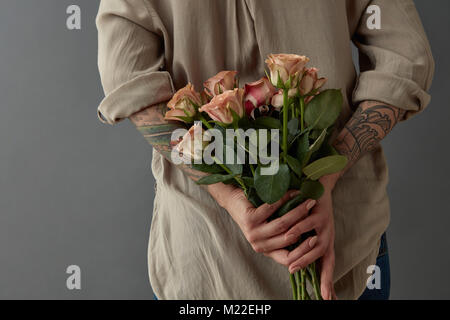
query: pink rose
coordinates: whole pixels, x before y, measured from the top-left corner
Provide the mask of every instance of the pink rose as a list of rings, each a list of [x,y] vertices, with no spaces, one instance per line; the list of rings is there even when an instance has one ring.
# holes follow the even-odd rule
[[[166,112],[165,117],[166,120],[170,120],[183,121],[179,117],[193,117],[196,113],[195,106],[191,103],[196,103],[199,107],[202,103],[199,93],[196,92],[193,85],[189,83],[187,86],[177,91],[167,105],[170,110]]]
[[[271,101],[271,105],[278,109],[282,107],[283,107],[284,101],[283,90],[280,89],[272,98]],[[293,89],[288,90],[288,97],[291,98],[297,95],[298,91],[299,90],[295,88]]]
[[[266,77],[264,77],[258,81],[245,85],[244,103],[247,115],[250,115],[253,110],[261,106],[269,104],[273,95],[277,92],[277,90]]]
[[[304,74],[300,82],[299,90],[300,90],[301,95],[305,95],[309,94],[314,90],[319,90],[327,82],[327,78],[318,78],[318,69],[314,68],[310,68],[306,69]]]
[[[201,160],[203,157],[203,149],[210,143],[205,139],[203,138],[206,133],[202,127],[201,123],[199,122],[192,126],[189,130],[183,137],[181,141],[176,145],[175,150],[182,154],[184,158],[190,161],[193,160]]]
[[[198,110],[207,113],[213,120],[218,121],[225,124],[231,124],[233,121],[232,110],[240,117],[244,117],[244,108],[243,103],[244,89],[237,89],[226,91],[220,95],[216,95],[210,102]]]
[[[233,90],[236,86],[236,79],[237,71],[221,71],[215,76],[207,80],[204,84],[206,94],[211,97],[218,95],[224,92],[229,90]]]
[[[273,85],[277,86],[278,82],[278,76],[279,76],[284,85],[292,77],[291,88],[297,87],[298,83],[298,79],[303,72],[305,66],[309,60],[306,56],[302,56],[291,54],[270,54],[267,60],[265,61],[269,68],[271,76],[271,81]]]

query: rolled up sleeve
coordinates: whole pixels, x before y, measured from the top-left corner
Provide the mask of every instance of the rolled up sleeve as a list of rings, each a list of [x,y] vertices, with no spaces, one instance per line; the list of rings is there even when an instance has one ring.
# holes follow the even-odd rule
[[[434,72],[434,62],[428,41],[417,11],[412,0],[369,0],[369,5],[377,5],[381,10],[381,29],[370,30],[367,25],[367,19],[370,14],[364,13],[353,37],[353,41],[360,51],[360,73],[357,84],[353,93],[353,103],[357,105],[362,102],[368,100],[380,101],[397,107],[406,110],[405,120],[425,109],[429,103],[431,98],[427,91],[431,85]]]
[[[113,124],[149,106],[169,100],[174,92],[173,84],[170,74],[164,70],[164,46],[161,28],[158,24],[159,20],[143,0],[102,0],[96,20],[98,32],[98,64],[105,97],[98,107],[98,114],[101,121]]]

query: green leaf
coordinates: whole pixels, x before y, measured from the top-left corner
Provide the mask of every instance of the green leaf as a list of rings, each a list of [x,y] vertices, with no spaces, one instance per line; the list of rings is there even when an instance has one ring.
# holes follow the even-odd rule
[[[250,177],[241,177],[241,178],[246,186],[250,188],[254,187],[254,178]]]
[[[222,182],[225,182],[230,180],[234,178],[234,175],[225,175],[217,174],[213,174],[208,176],[203,177],[196,182],[199,185],[210,185]]]
[[[309,134],[310,133],[306,132],[298,139],[296,149],[296,157],[300,162],[303,166],[306,162],[305,160],[309,151],[310,146],[309,143]]]
[[[255,186],[258,196],[266,203],[272,204],[278,201],[285,195],[288,190],[290,183],[290,173],[288,165],[284,164],[279,164],[279,170],[273,175],[262,175],[261,172],[262,167],[258,166],[255,173]]]
[[[303,171],[309,180],[317,180],[322,176],[338,172],[345,168],[348,159],[344,156],[337,155],[335,156],[331,156],[320,159],[312,163],[303,169]]]
[[[224,172],[224,169],[219,166],[220,165],[215,164],[209,165],[204,163],[202,164],[191,164],[192,169],[203,172],[208,173],[215,174]]]
[[[324,192],[324,188],[322,184],[318,181],[314,181],[308,180],[303,182],[301,187],[300,190],[301,194],[303,195],[305,199],[312,199],[317,200],[321,198]]]
[[[270,117],[260,117],[255,120],[255,124],[257,128],[270,129],[281,129],[282,127],[280,120]]]
[[[298,190],[300,189],[302,184],[302,180],[298,178],[298,177],[292,170],[290,173],[290,184],[289,189],[294,189]]]
[[[294,171],[300,178],[302,175],[302,165],[300,161],[299,161],[295,158],[289,155],[287,155],[287,160],[288,164],[292,171]]]
[[[318,151],[322,145],[325,140],[325,139],[327,135],[327,129],[324,129],[319,136],[315,142],[310,146],[309,151],[312,153]]]
[[[339,116],[342,109],[343,99],[341,91],[334,89],[330,89],[322,92],[311,101],[307,106],[305,113],[305,121],[308,126],[312,129],[325,129],[333,125]]]
[[[259,198],[255,189],[254,188],[250,188],[248,192],[247,198],[253,205],[253,206],[257,208],[258,207],[265,203]]]
[[[327,135],[327,131],[328,130],[324,129],[317,139],[309,148],[306,154],[302,160],[302,165],[303,167],[307,165],[310,160],[313,153],[319,150],[325,140],[325,139]]]
[[[296,118],[292,118],[288,123],[288,131],[291,136],[295,136],[298,133],[299,129],[299,120]]]

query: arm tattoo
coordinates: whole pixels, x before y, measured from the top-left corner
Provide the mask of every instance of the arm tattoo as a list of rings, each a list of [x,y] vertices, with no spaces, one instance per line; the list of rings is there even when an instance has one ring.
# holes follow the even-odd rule
[[[366,101],[360,105],[343,129],[335,141],[334,145],[338,152],[348,158],[349,162],[348,168],[352,165],[364,154],[372,151],[378,147],[380,142],[394,127],[403,118],[405,111],[395,107],[377,102],[371,101]]]
[[[167,108],[165,104],[154,105],[132,115],[130,119],[136,126],[137,130],[142,134],[149,144],[153,146],[153,148],[163,155],[168,161],[172,162],[171,155],[174,145],[171,140],[171,136],[173,131],[180,128],[184,128],[184,126],[180,123],[165,120],[164,118]],[[196,181],[207,174],[193,169],[188,165],[183,164],[176,166],[184,171],[192,180]]]

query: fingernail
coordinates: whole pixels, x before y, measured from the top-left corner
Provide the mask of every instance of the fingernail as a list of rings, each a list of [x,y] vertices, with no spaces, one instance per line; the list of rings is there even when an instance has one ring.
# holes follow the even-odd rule
[[[309,210],[313,207],[315,206],[316,202],[315,200],[310,200],[306,205],[306,209]]]
[[[294,242],[296,241],[298,237],[294,234],[287,234],[285,238],[287,240],[285,241],[292,242],[290,241]]]
[[[290,197],[291,199],[299,195],[300,193],[300,191],[296,190],[298,191],[293,191],[290,195]]]
[[[295,267],[290,268],[290,273],[293,274],[300,270],[301,269],[297,266],[293,266]]]
[[[317,239],[317,236],[315,236],[313,237],[309,240],[309,244],[310,248],[312,248],[316,245],[318,237]]]

